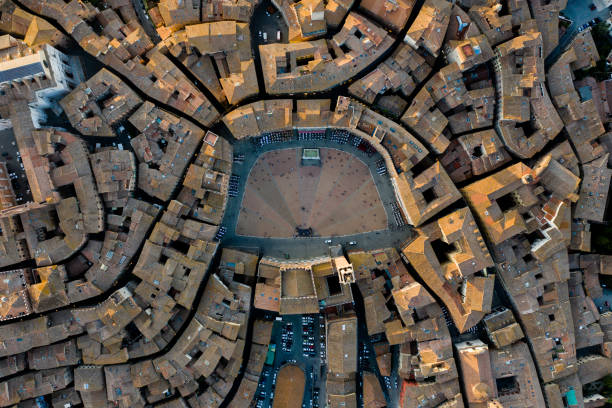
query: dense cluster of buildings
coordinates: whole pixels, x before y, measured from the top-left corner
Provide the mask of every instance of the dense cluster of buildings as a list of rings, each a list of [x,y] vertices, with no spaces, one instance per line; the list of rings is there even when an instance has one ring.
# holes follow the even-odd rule
[[[289,94],[322,91],[345,82],[369,66],[389,49],[394,41],[393,37],[384,29],[365,17],[355,12],[351,12],[346,18],[342,27],[329,41],[324,39],[291,43],[277,43],[261,45],[259,50],[266,92],[272,94]]]
[[[218,112],[211,102],[188,78],[170,58],[154,45],[140,22],[132,4],[127,1],[114,1],[102,12],[89,3],[73,1],[68,4],[60,0],[43,2],[31,1],[22,3],[38,14],[54,20],[66,32],[86,51],[110,69],[125,78],[146,97],[185,113],[203,125],[210,125],[218,118]],[[97,27],[104,27],[101,31]]]
[[[257,94],[259,90],[256,74],[255,63],[252,56],[250,31],[247,23],[232,21],[216,21],[207,23],[189,25],[183,30],[173,32],[156,46],[161,52],[170,54],[180,62],[214,97],[219,102],[232,105]]]
[[[161,0],[146,10],[128,0],[109,0],[98,8],[83,0],[6,0],[0,8],[0,114],[0,407],[84,407],[245,408],[273,400],[272,406],[303,406],[298,395],[329,407],[602,407],[609,396],[601,379],[612,374],[612,322],[607,285],[612,274],[612,255],[599,254],[592,228],[609,222],[608,199],[612,169],[612,80],[601,81],[575,73],[594,67],[601,57],[589,28],[560,49],[559,19],[566,0],[363,0],[356,6],[352,0],[274,0],[264,11],[287,29],[286,41],[251,38],[257,2],[246,0]],[[313,149],[320,140],[339,148],[349,143],[369,158],[377,153],[377,170],[389,180],[390,229],[375,234],[402,236],[391,247],[366,234],[343,245],[321,236],[321,252],[298,258],[289,253],[291,241],[308,253],[307,237],[283,240],[285,257],[269,254],[272,243],[233,234],[231,247],[225,246],[226,220],[236,216],[242,154],[235,154],[236,146],[249,145],[249,155],[303,141]],[[298,315],[302,333],[287,331]],[[313,356],[321,361],[316,372],[305,361]],[[304,362],[292,340],[302,341]]]

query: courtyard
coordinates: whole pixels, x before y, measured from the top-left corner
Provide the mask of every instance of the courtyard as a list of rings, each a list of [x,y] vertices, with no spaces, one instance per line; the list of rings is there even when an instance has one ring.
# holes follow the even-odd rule
[[[301,149],[284,149],[267,152],[260,156],[249,174],[236,229],[237,235],[262,237],[287,238],[295,236],[298,230],[312,229],[313,236],[340,236],[386,229],[388,224],[387,216],[368,166],[352,154],[332,148],[321,148],[320,153],[320,165],[302,165],[301,160]]]

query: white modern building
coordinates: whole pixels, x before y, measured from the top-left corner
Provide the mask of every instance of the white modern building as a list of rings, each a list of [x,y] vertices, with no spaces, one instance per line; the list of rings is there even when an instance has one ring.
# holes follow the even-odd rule
[[[593,0],[593,4],[596,6],[597,10],[598,11],[602,11],[611,6],[612,6],[612,0]]]
[[[19,52],[3,53],[3,59],[0,63],[0,96],[8,97],[23,96],[27,98],[32,114],[32,119],[35,127],[40,127],[40,123],[46,121],[45,109],[52,109],[58,114],[62,111],[57,102],[78,85],[85,80],[83,70],[80,63],[76,57],[71,57],[46,44],[38,51],[25,55],[24,48],[18,47]],[[4,42],[0,40],[0,47]]]

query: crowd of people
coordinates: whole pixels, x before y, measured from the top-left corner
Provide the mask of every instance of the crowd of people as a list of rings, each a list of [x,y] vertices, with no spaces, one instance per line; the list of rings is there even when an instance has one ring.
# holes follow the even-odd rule
[[[278,131],[262,133],[261,136],[251,139],[253,143],[261,147],[269,144],[287,142],[293,140],[293,130],[281,130],[283,131]]]

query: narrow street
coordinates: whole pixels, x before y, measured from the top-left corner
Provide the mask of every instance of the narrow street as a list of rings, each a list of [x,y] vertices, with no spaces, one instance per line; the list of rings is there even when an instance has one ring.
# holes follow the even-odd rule
[[[132,0],[132,3],[137,14],[140,22],[144,29],[147,34],[155,44],[160,43],[161,39],[156,30],[146,10],[143,0]]]

